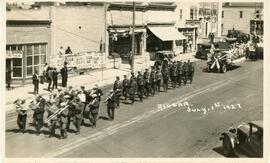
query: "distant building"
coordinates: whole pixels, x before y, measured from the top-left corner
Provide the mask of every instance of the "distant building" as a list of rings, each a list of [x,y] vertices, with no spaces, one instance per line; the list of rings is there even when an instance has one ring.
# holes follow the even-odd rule
[[[239,30],[245,33],[248,33],[262,35],[263,33],[263,2],[251,2],[245,3],[241,2],[237,3],[236,2],[233,2],[229,3],[223,3],[222,8],[222,26],[221,24],[222,30],[222,35],[227,35],[228,30],[233,30],[231,29]]]

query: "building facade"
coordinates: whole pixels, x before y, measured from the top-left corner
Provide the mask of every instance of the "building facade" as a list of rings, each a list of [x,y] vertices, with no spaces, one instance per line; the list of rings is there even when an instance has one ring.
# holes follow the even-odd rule
[[[261,2],[255,2],[251,3],[223,3],[222,8],[222,35],[227,35],[229,29],[230,30],[234,29],[249,34],[253,34],[262,35],[263,33],[263,3]]]

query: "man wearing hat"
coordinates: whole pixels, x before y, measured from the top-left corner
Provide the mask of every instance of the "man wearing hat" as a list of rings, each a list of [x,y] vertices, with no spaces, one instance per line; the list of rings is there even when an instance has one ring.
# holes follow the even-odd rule
[[[130,82],[129,88],[129,92],[130,96],[131,104],[133,104],[135,100],[135,96],[137,89],[137,83],[133,78]]]
[[[123,89],[122,93],[125,99],[126,102],[128,94],[129,86],[129,80],[127,79],[127,75],[124,75],[124,80],[123,78],[122,85]]]
[[[107,113],[110,120],[114,120],[114,112],[116,105],[116,99],[115,92],[112,90],[110,90],[110,92],[105,102],[107,103]]]
[[[116,93],[116,98],[115,96],[116,100],[116,105],[119,109],[120,107],[120,98],[122,89],[122,85],[120,81],[120,77],[118,76],[116,76],[116,81],[114,83],[113,89]]]
[[[85,103],[82,102],[79,97],[76,97],[75,100],[75,114],[73,122],[75,127],[76,127],[76,134],[80,134],[80,127],[82,123],[83,117],[83,112],[85,107]]]
[[[59,121],[60,116],[59,115],[55,115],[50,121],[50,133],[49,137],[55,136],[55,129],[57,128],[57,124]],[[58,111],[59,108],[58,107],[57,101],[53,99],[50,100],[51,105],[48,109],[47,112],[48,110],[48,118]]]
[[[45,109],[45,104],[46,102],[44,98],[40,95],[39,94],[36,98],[36,104],[33,110],[34,112],[33,117],[34,123],[34,125],[36,129],[36,134],[39,135],[40,133],[41,128],[43,127],[43,121]]]
[[[150,78],[150,74],[148,69],[145,69],[144,75],[143,76],[144,78],[145,94],[147,98],[151,92],[151,87]]]
[[[68,75],[67,62],[64,62],[64,65],[60,71],[61,72],[62,80],[62,86],[65,87],[67,86]]]
[[[144,80],[142,75],[140,71],[138,71],[137,79],[138,93],[140,100],[141,101],[143,101],[144,87]]]
[[[156,72],[156,81],[157,85],[156,83],[157,87],[157,91],[160,92],[161,83],[162,79],[162,74],[160,68],[158,68]]]
[[[66,108],[59,114],[60,116],[60,139],[64,139],[67,138],[67,132],[68,116],[69,112],[68,110],[69,104],[68,104],[70,100],[70,96],[69,95],[65,95],[64,98],[64,102],[61,103],[60,106],[61,109]]]
[[[156,77],[156,73],[154,69],[154,67],[152,67],[150,75],[151,90],[151,92],[153,96],[156,92],[156,86],[157,82]]]
[[[21,132],[22,131],[24,134],[26,126],[27,114],[27,108],[25,104],[25,100],[18,99],[14,101],[15,109],[18,114],[17,120],[17,124]]]
[[[93,94],[96,94],[97,95],[97,99],[98,99],[100,103],[101,100],[101,96],[103,96],[103,92],[102,91],[99,87],[98,84],[95,84],[95,87],[93,89]]]
[[[133,71],[131,73],[130,82],[132,79],[136,81],[136,77]]]
[[[96,123],[99,109],[99,100],[96,98],[99,97],[95,94],[92,95],[92,100],[89,105],[90,105],[90,118],[89,118],[91,122],[93,127],[96,127]]]
[[[162,71],[163,85],[164,91],[167,92],[168,88],[169,74],[169,69],[168,65],[166,65],[162,67]]]

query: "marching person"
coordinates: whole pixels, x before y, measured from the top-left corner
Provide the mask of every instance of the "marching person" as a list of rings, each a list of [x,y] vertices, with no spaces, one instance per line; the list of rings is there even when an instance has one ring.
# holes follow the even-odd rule
[[[53,80],[53,68],[49,67],[48,68],[47,76],[48,86],[48,91],[50,91],[52,82]]]
[[[166,93],[168,89],[169,74],[169,70],[168,66],[164,66],[162,69],[163,86],[164,90]]]
[[[39,79],[38,72],[36,69],[35,72],[32,77],[32,82],[34,86],[34,93],[36,96],[39,92]]]
[[[105,102],[107,103],[107,113],[110,120],[114,120],[114,113],[116,105],[116,99],[115,92],[112,90],[110,90],[110,92]]]
[[[113,89],[116,93],[116,104],[117,108],[120,108],[120,99],[122,87],[120,80],[120,77],[118,76],[116,76],[116,81],[114,83]]]
[[[75,99],[75,114],[73,122],[76,128],[76,133],[77,135],[80,134],[80,128],[82,123],[83,117],[83,111],[85,107],[85,104],[82,100],[81,102],[81,98],[77,97]]]
[[[52,78],[53,82],[52,89],[53,91],[55,87],[57,90],[58,82],[57,84],[58,80],[58,73],[56,68],[53,68],[52,73]]]
[[[144,80],[144,85],[145,83],[144,88],[146,97],[148,97],[151,92],[150,76],[148,69],[145,69],[144,76],[143,74]]]
[[[157,87],[157,91],[160,92],[161,85],[162,79],[162,74],[160,69],[159,66],[156,72],[156,81],[157,85],[156,83]]]
[[[68,104],[70,100],[70,96],[69,95],[65,95],[64,97],[64,101],[60,104],[60,108],[64,110],[60,113],[59,112],[60,118],[60,139],[66,139],[68,135],[67,136],[67,132],[68,116],[69,112],[68,110],[69,104]]]
[[[177,78],[177,74],[178,76],[177,71],[177,64],[175,61],[172,66],[172,84],[173,88],[176,88]]]
[[[24,133],[26,128],[27,112],[27,108],[25,104],[25,100],[18,99],[14,101],[15,109],[18,114],[17,120],[17,124],[21,132]]]
[[[99,87],[98,84],[95,84],[95,87],[93,89],[93,94],[96,94],[97,95],[97,99],[98,99],[100,103],[101,100],[102,95],[103,97],[103,92],[102,91]]]
[[[64,62],[64,65],[60,71],[61,72],[62,80],[62,87],[66,87],[67,85],[68,75],[67,62]]]
[[[187,62],[184,62],[183,66],[183,70],[184,74],[183,75],[184,81],[184,85],[188,84],[187,83],[188,77],[188,66]]]
[[[99,107],[99,100],[97,99],[97,95],[95,94],[93,94],[92,97],[93,98],[89,105],[90,105],[90,116],[91,116],[90,120],[92,124],[93,127],[96,127],[96,123],[98,115]]]
[[[177,75],[178,84],[180,87],[182,83],[183,73],[184,73],[183,70],[183,65],[181,61],[180,60],[177,67],[178,77]]]
[[[33,109],[34,113],[33,115],[33,119],[34,125],[36,129],[36,134],[39,135],[40,135],[40,131],[43,126],[43,121],[45,109],[45,104],[46,102],[44,98],[40,95],[38,95],[36,99],[36,104],[34,108]]]
[[[137,82],[134,80],[136,79],[132,79],[130,82],[129,87],[129,92],[130,96],[131,104],[133,104],[135,100],[135,96],[137,89]]]
[[[138,71],[138,74],[136,79],[137,79],[138,90],[138,94],[141,102],[142,101],[143,101],[144,87],[144,80],[142,75],[140,71]]]
[[[72,121],[74,124],[75,109],[75,103],[76,105],[75,101],[76,97],[75,94],[71,95],[73,94],[69,94],[69,100],[67,104],[68,106],[67,111],[68,109],[67,122],[67,131],[71,130],[70,129],[70,125]]]
[[[133,71],[131,73],[130,82],[132,79],[136,81],[136,77]]]
[[[129,80],[127,79],[127,75],[124,75],[124,78],[122,82],[122,89],[123,87],[122,95],[124,96],[125,100],[126,101],[127,101],[129,86]]]
[[[193,64],[194,63],[190,62],[190,60],[188,60],[188,74],[190,82],[191,85],[192,83],[195,69]]]
[[[151,92],[153,96],[156,92],[156,88],[157,90],[156,84],[157,86],[157,80],[156,73],[153,67],[151,70],[150,76],[151,90],[153,92]]]
[[[47,112],[48,110],[48,117],[49,119],[52,115],[51,121],[50,119],[50,124],[49,129],[50,127],[50,133],[49,138],[54,136],[55,138],[55,130],[57,127],[58,122],[59,124],[59,120],[60,116],[55,113],[57,112],[59,108],[58,105],[59,105],[55,99],[51,99],[53,100],[50,100],[51,105],[48,109]]]

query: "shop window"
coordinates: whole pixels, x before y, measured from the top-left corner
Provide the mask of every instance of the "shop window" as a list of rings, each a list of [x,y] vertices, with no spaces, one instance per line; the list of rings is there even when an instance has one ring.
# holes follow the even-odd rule
[[[22,77],[22,59],[20,58],[14,58],[13,61],[13,77]]]
[[[32,59],[33,61],[32,56],[27,56],[27,66],[31,66],[33,64]]]
[[[182,46],[182,40],[175,40],[175,45],[178,46]]]
[[[32,45],[27,45],[27,56],[29,56],[33,55]]]
[[[34,45],[34,55],[39,55],[40,53],[40,52],[39,49],[40,51],[39,45]]]
[[[180,12],[179,15],[181,21],[182,19],[182,10],[181,8],[179,12]]]
[[[224,18],[224,11],[222,11],[222,18]]]

